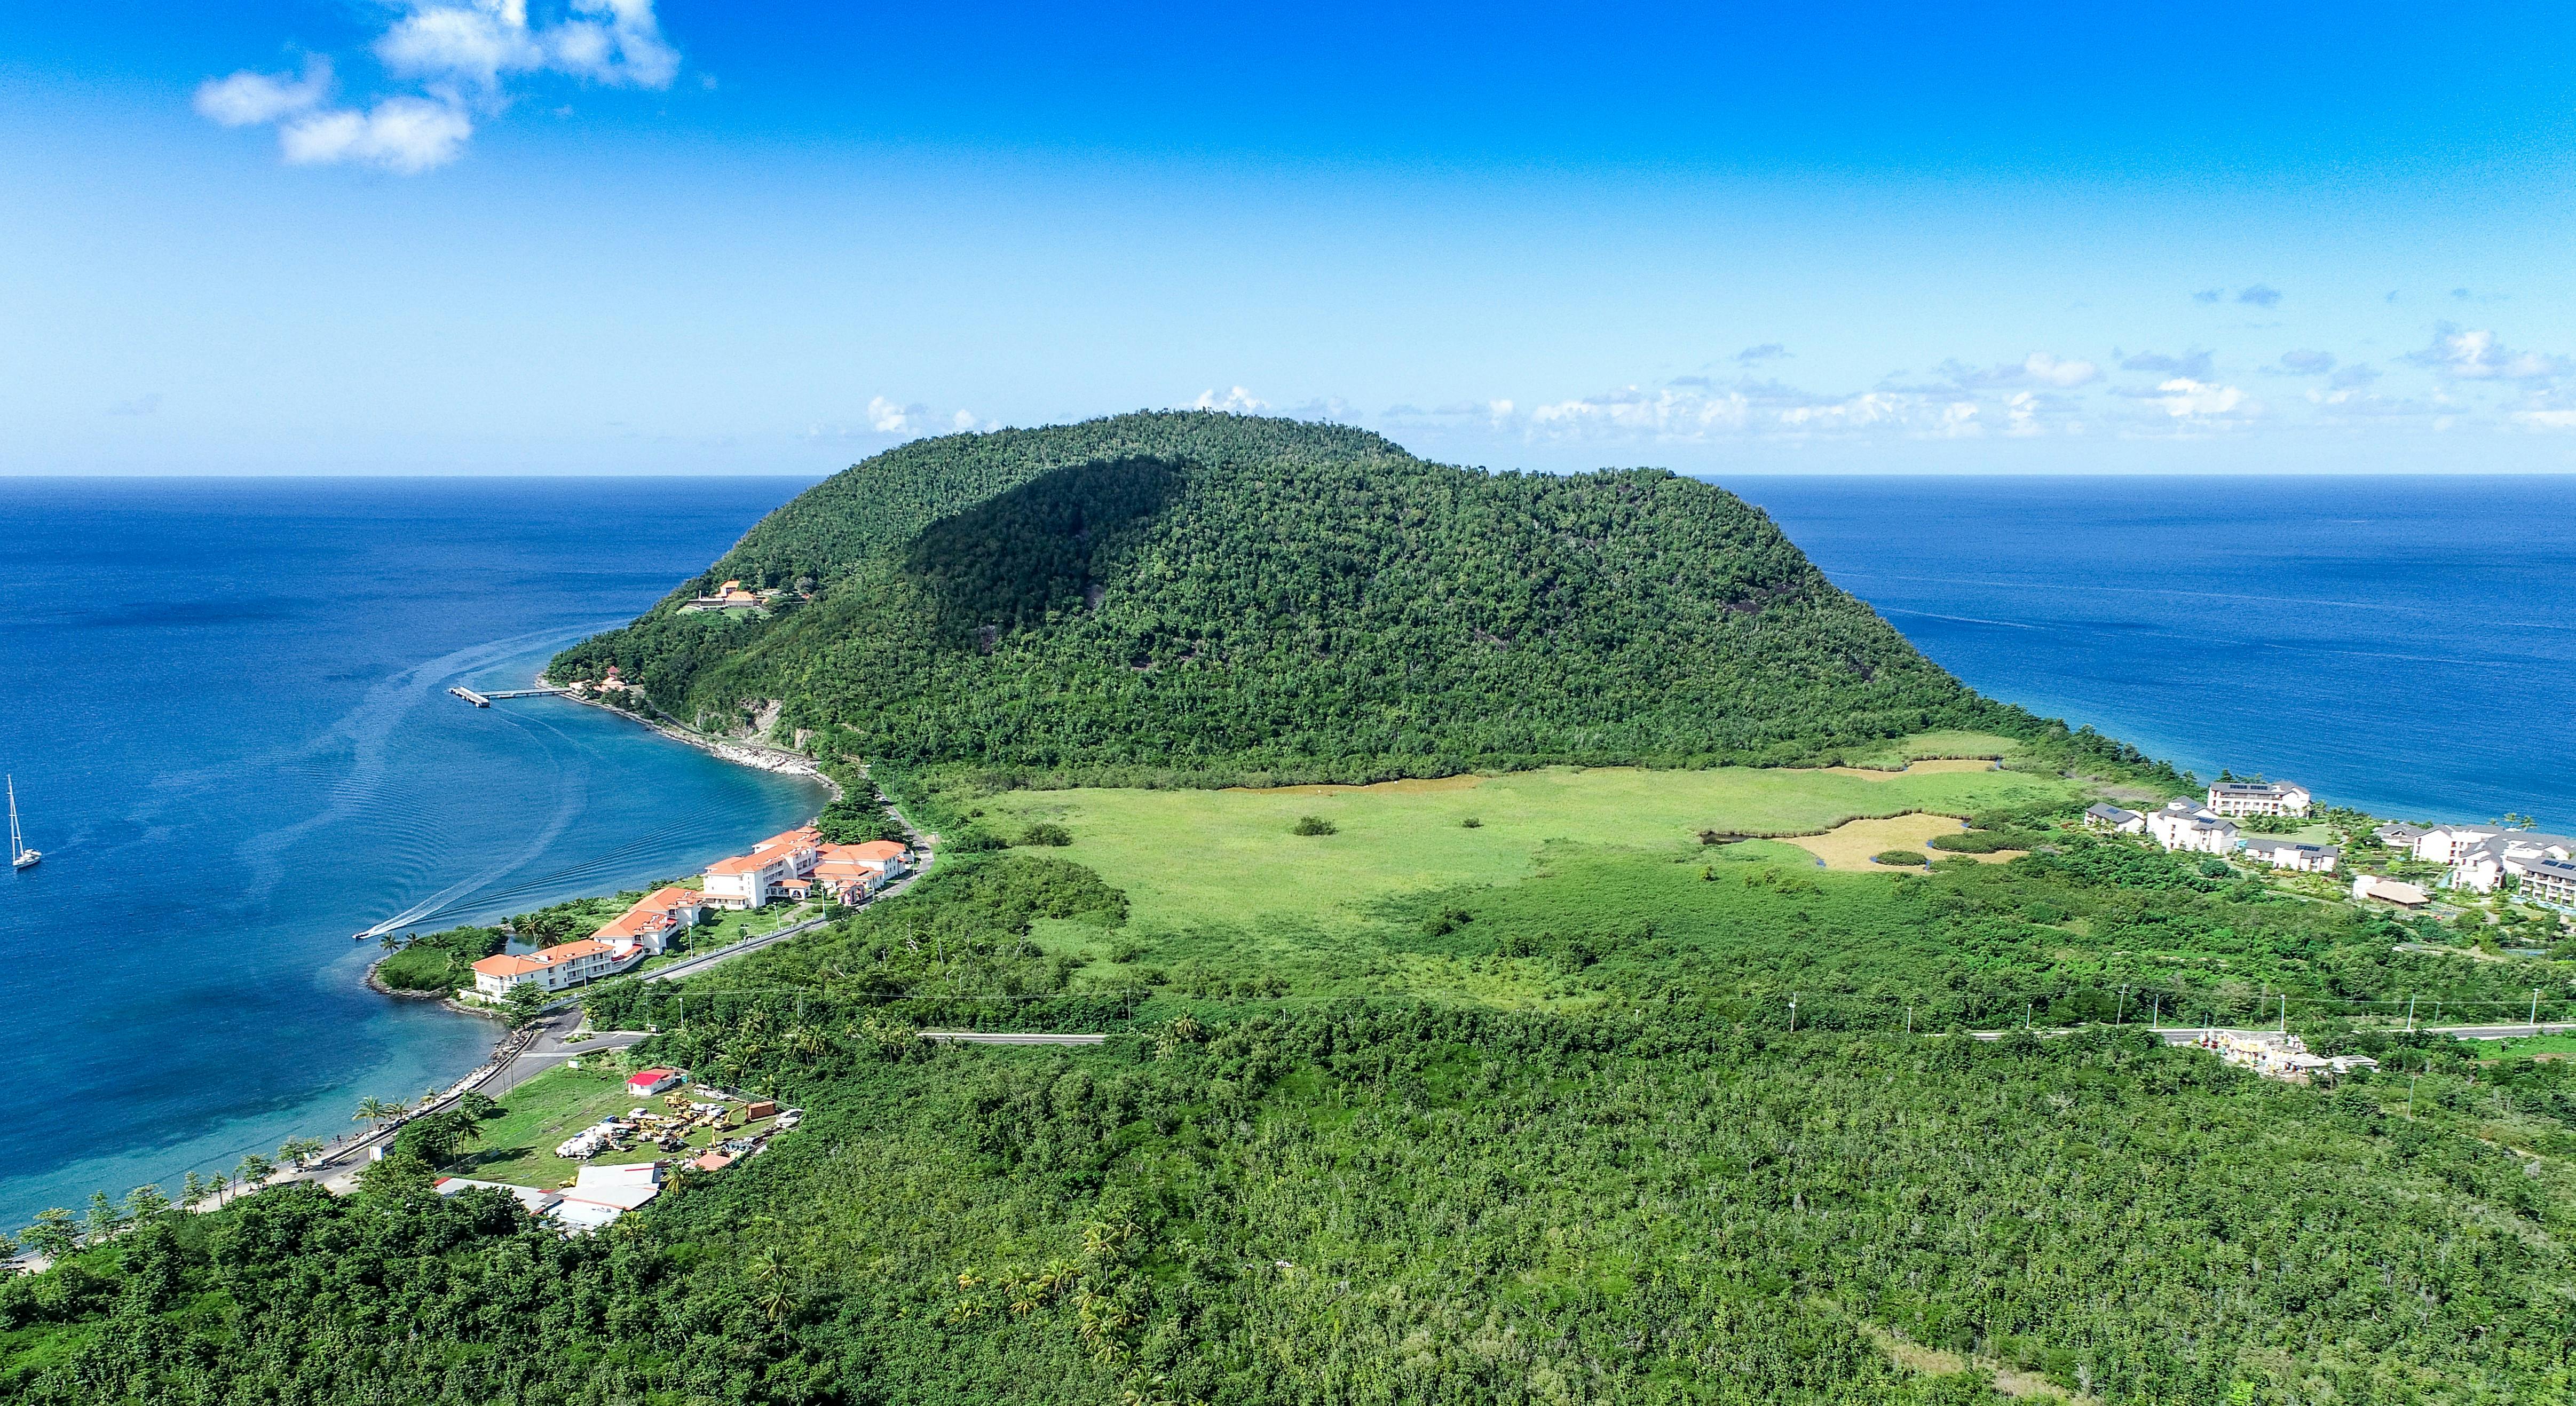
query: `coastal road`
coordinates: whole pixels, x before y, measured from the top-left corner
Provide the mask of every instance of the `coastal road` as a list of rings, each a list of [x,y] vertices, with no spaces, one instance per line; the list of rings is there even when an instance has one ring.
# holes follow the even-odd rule
[[[920,1032],[922,1038],[934,1041],[996,1045],[1036,1045],[1081,1046],[1098,1045],[1106,1039],[1104,1034],[1087,1034],[1040,1032],[993,1032],[924,1030]]]

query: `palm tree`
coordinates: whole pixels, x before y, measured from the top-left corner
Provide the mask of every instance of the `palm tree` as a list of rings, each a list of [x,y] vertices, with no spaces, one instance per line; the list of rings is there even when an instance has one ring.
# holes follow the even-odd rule
[[[281,1144],[276,1153],[278,1160],[299,1171],[323,1151],[322,1141],[314,1138],[292,1138]]]
[[[400,1116],[405,1110],[402,1105],[387,1103],[369,1095],[361,1101],[351,1120],[365,1122],[378,1126]]]
[[[268,1158],[256,1153],[245,1154],[236,1167],[237,1175],[241,1184],[249,1188],[255,1188],[264,1183],[275,1172],[276,1167]]]

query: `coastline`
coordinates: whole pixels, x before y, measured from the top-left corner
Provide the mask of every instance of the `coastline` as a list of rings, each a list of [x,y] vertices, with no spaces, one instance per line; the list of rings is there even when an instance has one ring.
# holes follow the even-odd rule
[[[818,759],[789,749],[712,737],[686,729],[664,718],[651,717],[600,698],[566,691],[553,695],[564,700],[608,711],[670,739],[699,749],[726,761],[775,774],[803,776],[823,784],[833,801],[843,799],[842,787],[821,769]],[[534,680],[539,687],[560,688],[541,672]]]

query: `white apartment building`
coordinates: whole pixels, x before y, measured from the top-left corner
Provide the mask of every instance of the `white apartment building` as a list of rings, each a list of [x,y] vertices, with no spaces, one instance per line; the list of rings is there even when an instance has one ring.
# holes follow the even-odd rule
[[[2204,807],[2177,798],[2162,809],[2146,814],[2144,821],[2146,833],[2165,849],[2223,855],[2235,848],[2239,827]]]
[[[593,939],[582,939],[521,955],[496,955],[472,963],[477,993],[490,1000],[505,1000],[514,988],[532,984],[548,992],[558,991],[599,977],[613,974],[627,964],[610,945]],[[640,960],[641,951],[630,949],[627,958]]]
[[[2532,861],[2522,877],[2521,893],[2523,897],[2554,908],[2576,911],[2576,860],[2543,857]]]
[[[2257,835],[2240,841],[2241,850],[2249,858],[2276,868],[2300,872],[2330,873],[2334,870],[2341,854],[2339,847],[2299,841],[2281,837]]]
[[[2527,831],[2503,831],[2469,848],[2452,866],[2447,881],[2453,888],[2463,888],[2483,894],[2496,892],[2508,877],[2523,881],[2527,888],[2534,869],[2543,862],[2576,860],[2576,839]]]
[[[790,890],[808,891],[820,841],[819,832],[809,827],[782,833],[760,843],[751,853],[719,861],[704,870],[704,898],[712,906],[734,909],[758,909],[772,899],[790,896]]]
[[[2309,814],[2313,798],[2307,789],[2293,783],[2271,782],[2222,781],[2209,786],[2206,802],[2207,809],[2220,816],[2263,815],[2303,817]]]

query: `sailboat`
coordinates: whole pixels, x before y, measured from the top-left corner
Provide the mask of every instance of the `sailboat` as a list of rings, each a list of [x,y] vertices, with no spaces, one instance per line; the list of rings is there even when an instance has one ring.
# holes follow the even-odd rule
[[[10,848],[13,859],[13,870],[23,870],[37,864],[41,858],[41,853],[24,845],[14,794],[14,775],[7,778],[10,839]]]

